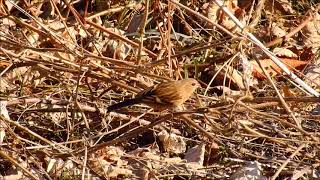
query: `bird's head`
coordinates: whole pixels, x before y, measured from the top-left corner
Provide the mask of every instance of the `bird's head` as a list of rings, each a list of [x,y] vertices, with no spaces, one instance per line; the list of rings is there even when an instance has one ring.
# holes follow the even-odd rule
[[[198,88],[202,86],[200,84],[196,79],[190,78],[186,78],[188,79],[185,79],[181,81],[181,85],[184,89],[186,91],[192,92]]]

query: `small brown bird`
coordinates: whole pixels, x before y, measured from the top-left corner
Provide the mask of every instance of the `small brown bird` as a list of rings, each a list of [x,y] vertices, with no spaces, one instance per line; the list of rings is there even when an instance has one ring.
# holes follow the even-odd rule
[[[200,85],[198,81],[192,78],[188,78],[183,80],[175,81],[164,82],[153,86],[146,89],[137,94],[136,98],[126,100],[122,102],[109,106],[106,111],[110,112],[119,109],[123,107],[129,106],[140,103],[145,104],[155,109],[162,110],[166,109],[170,109],[178,107],[184,103],[193,93]]]

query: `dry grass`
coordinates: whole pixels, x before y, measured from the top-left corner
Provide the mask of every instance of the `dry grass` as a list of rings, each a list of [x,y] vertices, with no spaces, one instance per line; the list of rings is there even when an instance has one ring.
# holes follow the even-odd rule
[[[318,8],[316,2],[260,1],[256,3],[250,1],[226,2],[226,7],[247,25],[242,31],[213,3],[202,1],[181,1],[185,6],[174,1],[151,1],[147,3],[132,1],[97,1],[83,1],[67,4],[63,1],[20,1],[14,6],[11,1],[1,1],[0,54],[0,173],[3,177],[41,179],[89,179],[96,177],[103,179],[188,179],[192,178],[213,179],[248,177],[262,179],[267,177],[272,179],[297,178],[306,179],[319,178],[320,149],[319,98],[308,95],[303,86],[293,85],[288,77],[264,60],[269,58],[245,36],[245,32],[251,32],[270,49],[281,48],[282,53],[278,57],[292,59],[286,62],[290,70],[295,73],[319,93],[319,76],[311,81],[310,67],[319,64],[318,51],[319,35],[307,28],[313,23],[319,23],[319,12],[309,10]],[[182,79],[188,77],[197,78],[203,87],[186,103],[184,110],[177,112],[157,112],[144,105],[136,105],[107,114],[106,108],[110,105],[132,97],[142,89],[164,81]],[[264,71],[251,68],[255,59],[265,67]],[[293,54],[284,53],[285,49]]]

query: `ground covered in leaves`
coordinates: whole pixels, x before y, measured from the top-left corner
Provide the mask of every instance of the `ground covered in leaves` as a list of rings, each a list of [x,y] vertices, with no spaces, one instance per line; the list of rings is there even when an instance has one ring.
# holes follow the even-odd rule
[[[320,38],[320,6],[317,1],[275,0],[238,0],[213,1],[187,0],[178,2],[174,0],[136,1],[123,0],[119,1],[83,0],[70,2],[63,0],[33,1],[2,0],[0,10],[0,178],[23,179],[27,178],[34,179],[320,179],[320,173],[320,102],[320,60],[319,56]],[[183,79],[189,77],[196,78],[202,85],[179,111],[156,111],[142,103],[107,113],[107,106],[134,97],[136,93],[150,86],[163,82]]]

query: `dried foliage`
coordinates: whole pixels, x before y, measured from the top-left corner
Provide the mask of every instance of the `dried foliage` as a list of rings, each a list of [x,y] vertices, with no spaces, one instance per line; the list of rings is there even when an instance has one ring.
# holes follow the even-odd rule
[[[260,0],[224,0],[224,10],[212,1],[178,1],[173,0],[137,1],[121,1],[83,0],[70,2],[61,0],[33,1],[2,0],[0,11],[0,178],[23,179],[123,179],[246,179],[319,179],[320,98],[316,97],[320,90],[320,17],[318,1]],[[141,90],[164,81],[184,79],[188,77],[197,78],[202,88],[184,104],[184,108],[178,111],[155,111],[144,105],[136,105],[107,114],[107,106],[133,97]],[[251,33],[270,50],[268,55],[247,33]],[[286,68],[303,80],[300,85],[292,75],[287,73]],[[286,66],[278,67],[274,60],[277,56]]]

